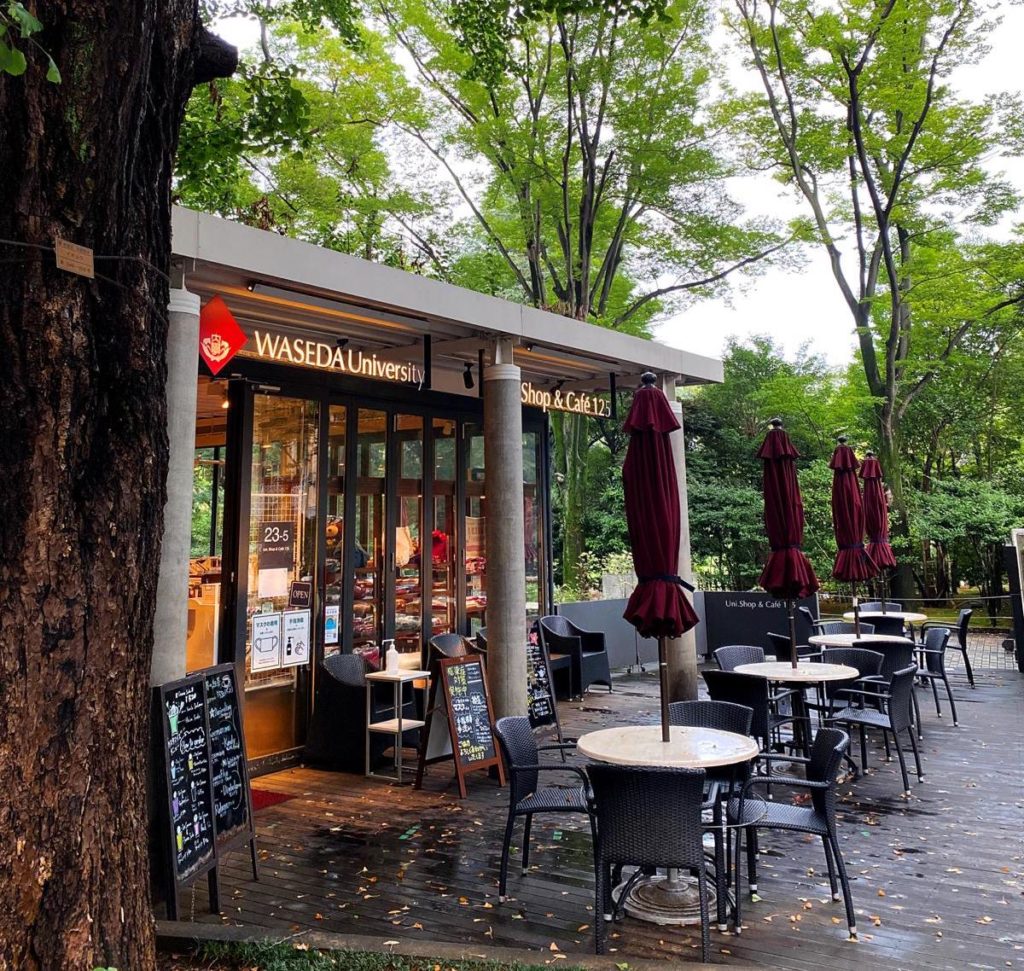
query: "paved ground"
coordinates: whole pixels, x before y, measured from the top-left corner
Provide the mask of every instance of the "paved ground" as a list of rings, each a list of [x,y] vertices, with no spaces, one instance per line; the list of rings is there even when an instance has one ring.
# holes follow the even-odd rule
[[[874,755],[874,771],[842,787],[841,839],[851,875],[861,941],[847,941],[842,904],[830,901],[821,847],[799,836],[763,837],[759,902],[746,905],[743,935],[712,933],[714,962],[810,971],[872,968],[948,969],[1024,967],[1024,676],[1005,668],[1000,645],[979,638],[975,653],[979,687],[971,691],[959,670],[953,676],[962,725],[936,718],[929,692],[921,692],[927,782],[914,785],[910,800],[902,798],[897,768]],[[522,877],[513,865],[509,903],[498,904],[496,882],[507,793],[482,775],[470,779],[469,799],[459,800],[446,764],[429,768],[423,791],[311,769],[290,770],[255,780],[255,787],[293,797],[257,813],[262,872],[260,883],[252,881],[243,852],[233,853],[222,867],[224,913],[219,917],[203,913],[205,893],[183,901],[185,915],[193,903],[197,920],[264,926],[289,935],[306,929],[536,948],[557,965],[559,956],[592,951],[593,891],[589,837],[584,823],[570,819],[535,824],[531,872]],[[651,676],[618,678],[613,694],[596,690],[581,704],[561,706],[565,734],[657,718],[656,683]],[[611,943],[622,957],[700,958],[697,939],[689,931],[654,927],[629,918]]]

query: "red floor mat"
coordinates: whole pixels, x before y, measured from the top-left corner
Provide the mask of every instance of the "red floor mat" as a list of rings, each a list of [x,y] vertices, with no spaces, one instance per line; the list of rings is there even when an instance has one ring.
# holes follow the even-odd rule
[[[273,791],[253,788],[251,791],[252,803],[254,812],[294,799],[294,795]]]

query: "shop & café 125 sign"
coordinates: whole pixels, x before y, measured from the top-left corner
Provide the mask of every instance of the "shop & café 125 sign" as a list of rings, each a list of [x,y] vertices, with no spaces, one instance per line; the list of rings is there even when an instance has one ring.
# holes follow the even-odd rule
[[[521,382],[521,403],[527,406],[540,408],[545,412],[553,410],[602,418],[611,417],[611,409],[609,401],[590,393],[577,391],[568,391],[564,392],[559,389],[548,390],[535,388],[530,382]]]

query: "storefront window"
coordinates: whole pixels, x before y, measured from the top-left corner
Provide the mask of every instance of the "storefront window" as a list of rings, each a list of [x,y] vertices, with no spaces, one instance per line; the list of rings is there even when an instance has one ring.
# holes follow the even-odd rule
[[[246,717],[249,755],[253,758],[299,746],[304,740],[309,664],[313,654],[311,608],[296,606],[298,589],[313,589],[317,551],[317,452],[318,402],[259,395],[254,398],[248,565],[247,632],[245,648]]]
[[[226,384],[201,375],[197,385],[196,445],[193,463],[193,482],[186,646],[186,670],[190,672],[217,664],[221,612],[223,525],[225,496],[224,477],[227,412],[224,406],[226,399]]]
[[[382,411],[360,409],[358,413],[357,464],[355,479],[356,499],[355,545],[352,554],[355,568],[354,595],[352,623],[353,633],[353,650],[365,654],[372,663],[379,663],[379,648],[384,636],[383,587],[386,451],[387,415]]]
[[[345,534],[344,523],[346,432],[347,409],[343,406],[332,405],[329,409],[327,456],[327,504],[325,532],[325,605],[323,639],[325,658],[337,653],[341,650],[342,635],[341,614],[344,577],[344,550]]]
[[[486,542],[485,538],[486,510],[484,448],[483,428],[478,424],[468,422],[463,428],[467,462],[466,471],[465,539],[466,614],[470,634],[482,626],[486,626],[487,589],[486,582]]]
[[[418,416],[398,414],[394,416],[393,432],[395,436],[398,460],[397,501],[397,520],[394,539],[395,599],[395,633],[396,647],[400,652],[414,654],[418,662],[422,640],[423,595],[422,558],[423,436],[423,419]]]
[[[525,577],[526,583],[526,609],[528,622],[539,616],[543,599],[543,518],[538,486],[538,471],[540,459],[540,434],[530,431],[523,434],[524,516]]]
[[[456,575],[455,568],[457,545],[457,536],[455,526],[456,446],[456,424],[454,420],[433,418],[434,475],[433,490],[434,517],[430,556],[432,573],[431,606],[431,635],[455,631],[457,627]]]

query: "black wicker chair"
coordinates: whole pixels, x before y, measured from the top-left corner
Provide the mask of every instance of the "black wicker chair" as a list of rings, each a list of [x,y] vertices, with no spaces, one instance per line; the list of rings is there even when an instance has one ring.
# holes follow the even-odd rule
[[[748,645],[729,645],[720,647],[713,652],[713,656],[720,670],[727,671],[734,671],[737,666],[754,663],[760,663],[765,661],[765,651],[760,647]]]
[[[824,697],[821,703],[808,702],[808,707],[826,716],[834,714],[837,702],[845,707],[847,702],[843,700],[844,689],[856,686],[861,679],[868,678],[877,679],[881,673],[884,655],[876,651],[860,647],[830,648],[824,650],[821,659],[823,663],[842,665],[854,668],[858,673],[856,677],[845,681],[827,681],[824,686]]]
[[[573,742],[538,746],[527,716],[512,716],[499,719],[494,727],[509,780],[510,801],[502,848],[499,883],[499,899],[503,902],[506,898],[508,860],[516,817],[525,816],[525,826],[521,866],[523,875],[528,871],[531,826],[533,816],[538,813],[583,813],[588,815],[593,836],[595,823],[590,800],[586,774],[582,768],[561,763],[542,764],[539,757],[541,752],[571,750],[575,748]],[[554,772],[576,774],[580,783],[571,787],[538,787],[540,772]]]
[[[710,944],[707,881],[704,862],[702,812],[705,772],[699,769],[630,767],[606,764],[590,764],[588,773],[593,791],[597,828],[594,858],[596,883],[594,920],[596,952],[603,955],[606,948],[605,916],[616,916],[619,906],[637,879],[659,867],[673,867],[693,872],[697,876],[701,912],[702,960],[710,961]],[[627,882],[618,902],[612,901],[612,869],[635,865],[637,869]]]
[[[477,652],[486,657],[488,648],[487,635],[487,627],[480,627],[475,633],[475,646]]]
[[[853,634],[857,633],[855,624],[852,622],[840,621],[831,620],[833,621],[818,621],[816,624],[816,633],[823,635],[830,635]],[[876,633],[875,627],[871,623],[860,622],[860,634],[871,634]]]
[[[540,619],[539,628],[541,639],[551,659],[556,655],[568,655],[570,659],[570,695],[574,697],[582,696],[591,684],[598,683],[606,686],[612,691],[612,681],[604,633],[582,629],[561,615],[550,615]]]
[[[791,652],[791,641],[789,635],[771,632],[767,632],[766,635],[771,653],[773,653],[777,660],[784,661],[790,660]],[[822,649],[813,645],[805,644],[797,644],[797,651],[798,659],[819,659]]]
[[[859,609],[866,612],[873,612],[892,611],[901,612],[903,608],[902,604],[895,602],[889,602],[875,601],[860,602]]]
[[[918,677],[930,683],[938,717],[942,717],[937,685],[938,680],[943,683],[950,705],[954,727],[958,724],[956,705],[945,667],[945,655],[948,642],[952,632],[947,628],[932,626],[925,632],[922,646],[918,648],[919,666]]]
[[[702,673],[712,700],[729,702],[749,708],[752,712],[750,734],[759,741],[763,751],[767,752],[770,748],[773,736],[777,735],[782,725],[793,723],[793,716],[774,712],[771,706],[773,700],[782,700],[794,693],[788,690],[774,696],[770,694],[768,680],[759,676],[709,669]]]
[[[882,667],[877,677],[868,677],[866,681],[876,681],[886,685],[895,673],[911,665],[916,665],[916,646],[912,640],[905,638],[899,641],[886,642],[872,641],[855,641],[853,647],[874,651],[883,655]],[[923,735],[919,704],[916,694],[912,692],[911,697],[912,718],[917,730],[917,738],[922,739]]]
[[[763,829],[782,830],[819,836],[823,843],[833,900],[839,900],[837,881],[841,884],[850,936],[857,937],[856,918],[848,879],[838,839],[836,816],[836,789],[839,770],[850,743],[847,733],[835,728],[823,728],[817,732],[809,759],[785,757],[785,761],[806,763],[806,780],[773,775],[770,783],[810,791],[811,803],[807,807],[768,801],[752,794],[755,787],[767,785],[767,777],[754,777],[747,781],[740,796],[730,799],[728,814],[730,824],[743,827],[747,851],[749,891],[757,893],[757,831]],[[736,850],[735,933],[740,934],[742,929],[740,878],[741,843],[745,841],[738,835]]]
[[[857,726],[860,735],[861,763],[862,772],[867,770],[867,754],[865,729],[873,728],[882,730],[885,747],[888,754],[890,734],[898,756],[905,793],[910,795],[910,783],[903,752],[899,740],[901,732],[907,732],[910,738],[915,760],[919,782],[925,782],[912,717],[913,682],[917,672],[916,664],[912,664],[893,674],[887,685],[888,690],[879,690],[882,685],[866,683],[868,687],[862,692],[847,688],[847,695],[859,695],[877,707],[848,707],[836,713],[830,720],[834,724]]]
[[[366,674],[369,667],[365,659],[359,655],[338,653],[327,658],[320,664],[316,681],[316,701],[306,738],[303,757],[308,762],[342,771],[363,773],[368,768],[365,764],[366,738]],[[374,721],[395,717],[393,688],[391,684],[380,683],[371,688],[372,715]],[[370,734],[371,767],[378,764],[387,750],[394,744],[391,735],[375,732]],[[417,717],[413,688],[410,684],[403,687],[403,717],[411,720]],[[419,743],[419,729],[410,729],[403,733],[403,744],[410,747]]]
[[[749,764],[741,764],[706,769],[706,794],[705,807],[710,806],[713,812],[712,832],[715,840],[715,861],[717,892],[717,918],[719,931],[727,931],[727,886],[730,837],[724,827],[723,800],[727,800],[749,775]],[[741,735],[749,735],[753,714],[751,708],[729,702],[709,700],[671,702],[668,707],[669,723],[674,726],[709,728]]]
[[[956,637],[956,643],[948,643],[946,648],[958,651],[962,657],[969,684],[972,688],[976,687],[972,668],[967,648],[967,637],[968,629],[973,613],[971,608],[960,609],[954,630]],[[927,635],[927,631],[931,628],[949,626],[940,622],[926,622],[917,628],[921,633],[922,642]]]

